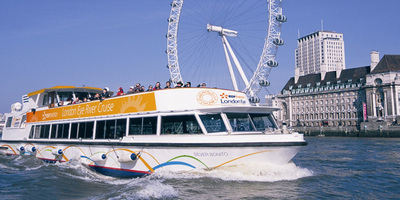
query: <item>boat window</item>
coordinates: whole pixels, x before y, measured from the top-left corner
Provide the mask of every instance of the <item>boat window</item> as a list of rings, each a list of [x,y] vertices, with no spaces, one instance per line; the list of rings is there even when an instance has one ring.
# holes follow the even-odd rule
[[[23,115],[21,121],[20,128],[25,128],[25,125],[27,117],[26,115]]]
[[[14,117],[9,117],[7,118],[6,127],[11,127],[12,122],[12,118]]]
[[[115,124],[116,120],[106,120],[105,123],[104,134],[104,138],[109,139],[115,138],[115,126],[116,128]]]
[[[64,123],[66,124],[57,124],[57,134],[56,138],[68,138],[69,130],[69,123]]]
[[[126,135],[126,120],[128,119],[117,119],[116,122],[116,131],[114,139],[115,138],[121,138]]]
[[[78,123],[73,123],[72,122],[71,127],[70,139],[77,139],[78,129]]]
[[[42,105],[45,106],[47,105],[54,106],[55,98],[55,92],[50,92],[44,95]]]
[[[72,123],[71,126],[71,134],[70,139],[79,139],[77,138],[85,139],[89,139],[93,137],[93,132],[94,122],[81,122],[77,123]]]
[[[81,100],[83,100],[85,98],[90,98],[88,97],[89,93],[87,92],[75,92],[75,96],[79,98]]]
[[[48,105],[49,105],[51,100],[49,95],[47,94],[45,94],[43,98],[42,106],[43,104],[43,106]]]
[[[275,124],[273,122],[272,116],[269,114],[250,114],[250,116],[252,120],[254,125],[258,131],[263,131],[266,129],[272,128],[276,128]]]
[[[96,139],[104,139],[105,137],[105,121],[97,121],[96,126]]]
[[[49,124],[47,125],[41,125],[41,138],[49,138],[50,130],[50,126]]]
[[[157,117],[146,117],[142,118],[130,118],[129,127],[129,135],[148,134],[156,134],[157,132]]]
[[[40,136],[40,125],[36,125],[35,128],[34,137],[32,138],[39,138]]]
[[[57,124],[53,124],[51,130],[50,138],[56,138],[57,128]]]
[[[116,139],[124,136],[126,131],[126,119],[117,119],[115,120],[107,120],[97,121],[96,130],[96,139]]]
[[[233,131],[254,131],[255,129],[249,116],[247,113],[228,113],[226,114],[228,118]]]
[[[209,114],[207,115],[200,115],[200,119],[201,119],[208,133],[221,132],[227,131],[224,123],[222,119],[220,114]]]
[[[35,126],[33,125],[31,128],[29,136],[30,139],[32,139],[34,134],[34,130]]]
[[[194,115],[185,115],[183,116],[166,116],[162,117],[161,133],[164,134],[185,134],[202,133],[201,129]]]
[[[49,138],[50,129],[50,125],[36,125],[34,131],[34,137],[32,137],[36,139],[39,138]],[[32,130],[31,131],[32,133]]]
[[[73,97],[72,92],[58,92],[58,94],[60,102],[62,102],[60,101],[66,102]]]
[[[79,131],[78,138],[89,139],[93,137],[93,134],[94,122],[80,122],[79,125],[79,129],[78,129]]]

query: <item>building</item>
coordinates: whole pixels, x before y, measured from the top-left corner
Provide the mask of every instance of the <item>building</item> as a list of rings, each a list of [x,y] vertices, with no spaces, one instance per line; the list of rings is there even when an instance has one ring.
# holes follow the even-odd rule
[[[297,47],[295,53],[295,76],[302,76],[312,74],[324,73],[339,70],[345,70],[345,56],[343,34],[327,31],[318,31],[300,38],[297,41]]]
[[[371,52],[371,66],[367,66],[363,67],[332,71],[324,73],[316,73],[290,78],[276,99],[277,103],[282,109],[276,116],[279,121],[284,122],[291,126],[307,126],[311,127],[322,126],[357,126],[364,121],[385,121],[389,123],[395,122],[400,115],[400,55],[385,55],[379,62],[379,54],[376,52]]]
[[[375,60],[379,60],[379,53],[378,56],[374,55],[371,55],[371,73],[367,74],[366,79],[366,83],[364,87],[367,103],[367,113],[369,121],[382,121],[400,123],[399,119],[400,115],[400,55],[385,55],[378,64]]]

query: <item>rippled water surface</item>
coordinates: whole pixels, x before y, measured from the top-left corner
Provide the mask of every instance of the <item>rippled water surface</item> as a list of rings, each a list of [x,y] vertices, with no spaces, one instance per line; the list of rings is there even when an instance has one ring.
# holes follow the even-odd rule
[[[306,138],[308,145],[293,159],[293,163],[282,166],[259,166],[253,165],[229,167],[210,171],[196,170],[187,172],[174,172],[161,170],[150,176],[133,179],[119,179],[102,176],[93,172],[77,163],[47,164],[37,159],[28,156],[20,157],[0,155],[0,199],[129,199],[264,199],[268,198],[279,199],[400,199],[400,139],[339,138],[320,137],[318,138]]]

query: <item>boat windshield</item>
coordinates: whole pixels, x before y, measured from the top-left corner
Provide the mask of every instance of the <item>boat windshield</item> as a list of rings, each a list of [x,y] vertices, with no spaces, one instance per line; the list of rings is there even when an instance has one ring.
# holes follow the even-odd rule
[[[57,93],[59,97],[60,102],[63,101],[63,102],[67,102],[68,100],[73,98],[73,93],[71,92],[57,92]]]
[[[180,115],[178,116],[164,116],[162,117],[161,126],[161,134],[193,134],[202,133],[201,129],[194,115]]]
[[[201,119],[208,133],[222,132],[226,131],[226,127],[225,127],[224,123],[220,114],[208,114],[206,115],[200,115],[200,119]]]
[[[267,129],[274,129],[276,128],[275,124],[271,121],[273,120],[270,115],[271,114],[258,114],[238,113],[228,113],[226,114],[228,118],[233,131],[236,132],[260,131],[263,131]]]

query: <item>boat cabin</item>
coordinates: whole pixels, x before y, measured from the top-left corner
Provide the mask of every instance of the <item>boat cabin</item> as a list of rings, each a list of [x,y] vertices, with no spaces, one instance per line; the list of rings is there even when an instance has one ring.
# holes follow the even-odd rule
[[[63,86],[54,86],[56,87],[46,88],[32,92],[22,96],[22,103],[18,102],[11,105],[11,113],[4,114],[6,118],[5,123],[5,129],[12,129],[15,131],[19,131],[15,129],[25,129],[25,125],[27,118],[27,112],[34,112],[51,108],[67,105],[69,104],[68,99],[76,100],[77,98],[81,99],[93,97],[97,93],[101,93],[103,89],[92,87],[85,87]],[[109,91],[110,95],[113,93]]]
[[[50,108],[58,106],[68,105],[69,101],[74,101],[78,98],[81,100],[85,99],[89,99],[95,96],[96,93],[101,94],[102,92],[102,88],[89,87],[85,87],[63,86],[57,86],[50,88],[46,88],[27,94],[23,98],[33,101],[37,108],[44,107],[48,107]],[[109,92],[111,96],[113,92]]]
[[[28,94],[23,106],[14,105],[14,112],[7,114],[6,127],[7,134],[3,134],[3,139],[35,139],[100,140],[128,138],[132,136],[149,135],[158,136],[162,135],[187,134],[219,135],[234,134],[257,134],[273,133],[279,130],[272,112],[278,109],[272,107],[252,106],[244,93],[230,90],[207,88],[176,88],[137,93],[68,105],[63,102],[71,98],[89,98],[95,94],[103,91],[99,88],[88,88],[62,87],[58,86],[37,91]]]

